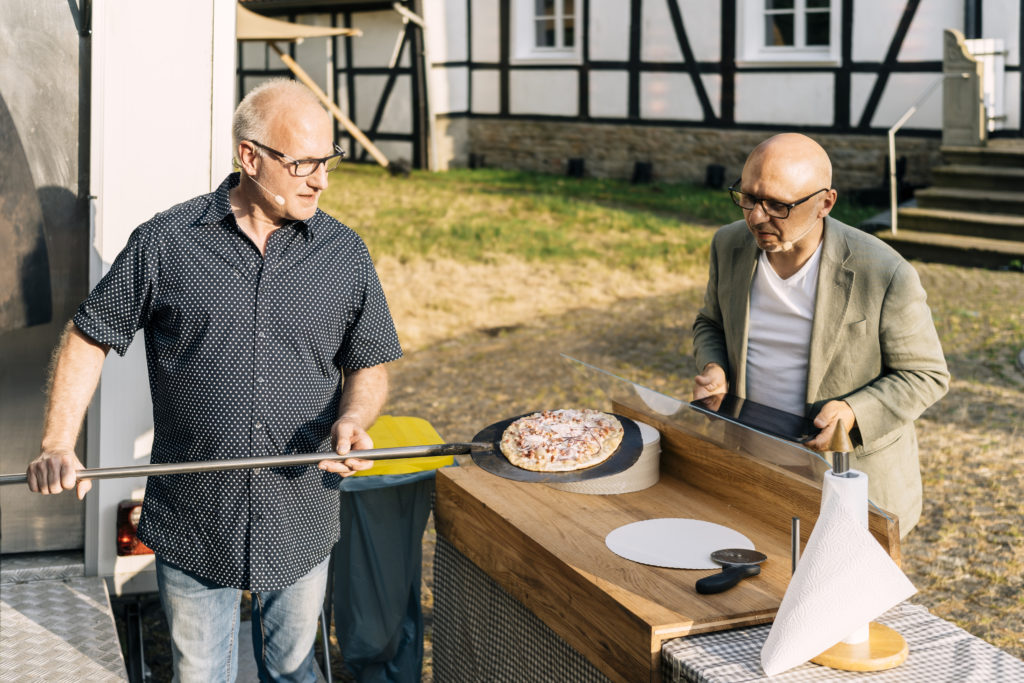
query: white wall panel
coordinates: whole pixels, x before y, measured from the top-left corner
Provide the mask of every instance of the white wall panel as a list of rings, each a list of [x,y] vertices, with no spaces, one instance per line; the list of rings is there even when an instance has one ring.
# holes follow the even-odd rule
[[[833,75],[825,73],[740,73],[736,75],[735,115],[737,123],[756,123],[779,124],[784,126],[801,125],[833,125]]]
[[[511,70],[509,77],[509,108],[511,114],[532,114],[574,116],[578,116],[578,75],[576,71],[546,70],[541,71],[531,70]]]
[[[427,27],[427,45],[432,63],[444,62],[466,61],[468,57],[468,39],[467,8],[465,0],[428,0],[424,3],[423,17]]]
[[[701,77],[705,91],[709,99],[711,107],[716,117],[721,115],[721,76],[716,74],[702,74]]]
[[[873,74],[853,73],[851,77],[850,100],[850,124],[855,127],[860,121],[871,92],[878,77],[877,74]]]
[[[498,0],[471,0],[471,60],[475,62],[498,62],[500,58],[500,28]]]
[[[370,12],[361,12],[353,14],[352,20],[355,28],[362,30],[363,36],[353,38],[353,65],[357,67],[377,67],[387,65],[391,58],[399,32],[403,30],[400,14],[392,10]],[[406,45],[399,62],[400,66],[407,67],[411,64],[409,56],[410,51]]]
[[[594,117],[611,118],[624,118],[628,116],[628,98],[629,76],[626,71],[591,71],[589,77],[589,101],[590,115]]]
[[[495,114],[500,113],[500,73],[496,70],[478,70],[472,71],[471,81],[472,85],[471,92],[471,105],[473,113],[486,114]]]
[[[697,61],[712,62],[721,61],[721,0],[701,0],[697,2],[690,0],[669,0],[679,4],[688,41]]]
[[[884,89],[875,114],[871,122],[871,126],[888,129],[913,105],[935,81],[942,78],[941,74],[931,73],[917,74],[909,73],[905,74],[895,73],[890,75]],[[904,128],[928,128],[941,129],[942,121],[942,89],[940,85],[920,104],[917,112],[904,124]]]
[[[913,19],[898,56],[899,61],[942,60],[943,32],[947,27],[963,31],[964,14],[963,3],[946,0],[923,0]]]
[[[682,62],[683,58],[673,26],[667,3],[675,0],[647,0],[642,5],[641,42],[641,59],[645,61],[662,62]]]
[[[331,57],[333,50],[333,40],[329,38],[307,38],[295,46],[295,59],[302,69],[306,71],[314,81],[328,96],[333,98],[333,80],[331,72]],[[331,23],[330,14],[302,14],[296,16],[296,23],[319,26],[330,27]],[[273,54],[269,59],[274,68],[283,68],[284,64],[277,55]]]
[[[853,2],[853,33],[852,57],[854,61],[883,62],[902,15],[904,6],[904,2],[885,2],[857,0]],[[923,10],[919,8],[919,13]]]
[[[468,97],[468,75],[469,71],[467,67],[435,67],[430,74],[430,97],[435,114],[459,113],[466,112],[469,106]]]
[[[1007,121],[1005,123],[1005,128],[1015,129],[1021,126],[1020,96],[1021,88],[1021,81],[1018,73],[1009,74],[1005,86],[1004,95],[1006,106]]]
[[[704,112],[689,73],[642,73],[640,77],[640,114],[643,119],[667,119],[700,121],[704,120]],[[711,85],[711,91],[707,93],[714,104],[719,99],[720,79],[703,80],[706,89]]]
[[[589,59],[596,61],[627,61],[629,57],[630,3],[619,0],[591,0],[590,11],[590,28]]]
[[[248,70],[267,70],[269,50],[265,41],[245,41],[241,43],[241,68]]]
[[[397,77],[387,102],[378,128],[378,132],[395,133],[412,133],[411,110],[406,93],[410,92],[410,76],[402,75]],[[357,77],[355,81],[356,105],[356,123],[364,132],[370,127],[388,76],[384,75],[366,75]]]
[[[1020,39],[1021,5],[1019,0],[984,0],[982,14],[982,38],[1002,38],[1008,53],[1006,60],[1007,66],[1020,64]],[[1017,85],[1019,91],[1019,77]]]

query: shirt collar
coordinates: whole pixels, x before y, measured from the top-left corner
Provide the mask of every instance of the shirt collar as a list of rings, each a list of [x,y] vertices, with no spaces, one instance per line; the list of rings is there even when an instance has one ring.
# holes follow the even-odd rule
[[[232,172],[226,178],[210,196],[210,201],[204,213],[200,219],[202,223],[211,225],[225,223],[236,227],[237,222],[231,209],[230,192],[240,184],[240,172]],[[313,240],[316,230],[322,225],[322,211],[318,208],[316,212],[310,219],[304,221],[300,220],[287,223],[283,227],[291,227],[304,233],[307,240]]]

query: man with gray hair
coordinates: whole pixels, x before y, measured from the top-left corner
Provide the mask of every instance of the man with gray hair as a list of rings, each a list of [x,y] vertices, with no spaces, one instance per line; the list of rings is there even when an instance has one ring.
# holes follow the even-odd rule
[[[233,125],[237,172],[229,175],[215,191],[178,205],[142,224],[70,322],[57,351],[40,456],[28,466],[29,488],[47,495],[74,488],[84,497],[91,482],[75,480],[82,465],[72,450],[108,350],[124,355],[137,330],[143,329],[154,410],[153,464],[372,448],[368,433],[388,394],[386,363],[401,357],[401,349],[380,283],[364,243],[354,232],[318,209],[318,200],[344,153],[333,142],[333,123],[310,91],[294,81],[274,80],[251,91],[236,109]],[[339,486],[341,478],[372,466],[371,460],[350,459],[344,462],[322,461],[318,465],[179,474],[149,478],[137,535],[155,552],[158,585],[171,633],[176,680],[190,681],[233,680],[237,674],[238,611],[243,590],[251,591],[254,647],[261,680],[314,681],[313,644],[324,597],[330,552],[339,534]]]

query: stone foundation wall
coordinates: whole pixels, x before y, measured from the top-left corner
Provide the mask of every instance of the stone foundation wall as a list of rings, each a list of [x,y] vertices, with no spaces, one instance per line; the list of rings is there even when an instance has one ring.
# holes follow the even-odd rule
[[[704,183],[708,164],[724,165],[726,185],[739,176],[749,150],[774,133],[770,131],[572,122],[480,119],[468,118],[464,129],[450,118],[444,128],[456,136],[463,134],[468,138],[466,144],[447,142],[444,146],[453,151],[446,165],[469,166],[470,155],[484,166],[559,174],[567,173],[569,158],[584,159],[584,175],[591,177],[631,179],[636,161],[650,163],[652,179],[656,181]],[[881,187],[886,173],[887,140],[885,135],[813,134],[814,138],[826,148],[833,162],[835,186],[841,191]],[[895,156],[908,158],[904,182],[914,185],[930,185],[932,167],[940,164],[939,138],[897,136]]]

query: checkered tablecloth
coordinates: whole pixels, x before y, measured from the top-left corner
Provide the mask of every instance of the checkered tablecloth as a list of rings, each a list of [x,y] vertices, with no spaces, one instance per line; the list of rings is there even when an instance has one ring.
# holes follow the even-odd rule
[[[667,680],[709,683],[766,680],[790,683],[801,681],[858,681],[894,683],[953,683],[1024,682],[1024,663],[947,621],[933,615],[923,606],[901,603],[876,620],[898,631],[908,642],[909,654],[905,664],[891,670],[871,673],[857,673],[834,670],[808,663],[771,678],[764,678],[760,663],[760,652],[771,626],[766,625],[680,638],[664,642],[662,649],[662,659],[668,670]]]
[[[439,534],[435,554],[433,633],[434,680],[440,683],[610,683],[608,678]],[[809,681],[874,681],[918,683],[1024,683],[1024,663],[927,611],[925,607],[902,603],[877,619],[900,632],[909,642],[909,657],[902,666],[882,673],[850,673],[807,664],[767,680],[760,669],[760,651],[771,625],[758,626],[668,640],[662,646],[662,679],[667,682],[731,683],[764,680],[784,682]]]

